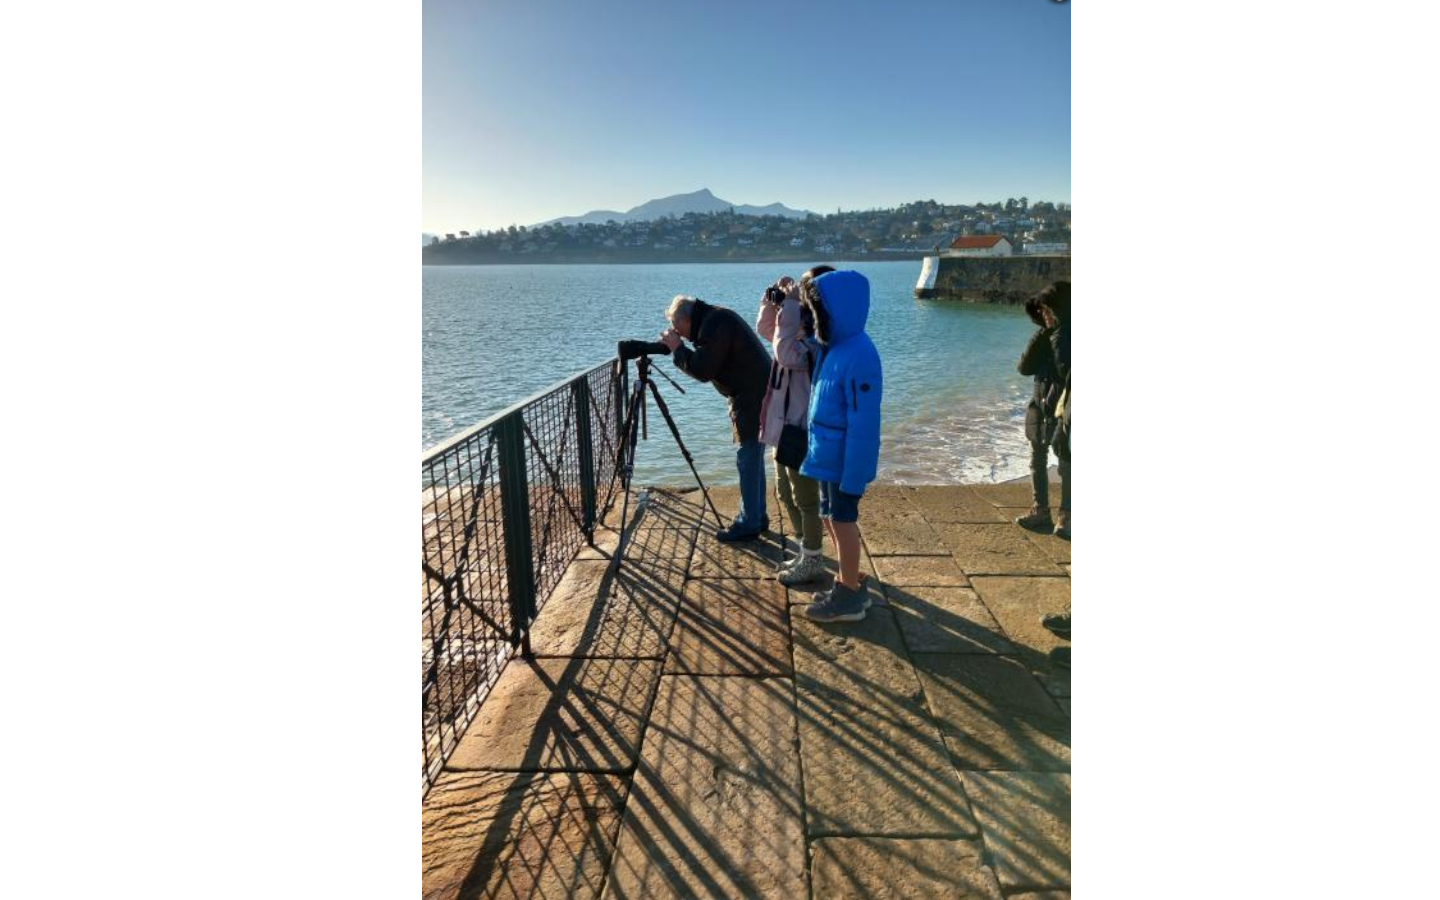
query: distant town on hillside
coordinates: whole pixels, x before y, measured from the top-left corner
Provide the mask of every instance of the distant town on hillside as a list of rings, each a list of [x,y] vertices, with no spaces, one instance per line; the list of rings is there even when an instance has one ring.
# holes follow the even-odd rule
[[[959,236],[1004,235],[1016,252],[1069,252],[1071,204],[1017,198],[970,205],[944,205],[928,199],[892,208],[806,216],[748,215],[737,211],[693,212],[643,221],[517,226],[491,231],[461,232],[425,238],[423,264],[552,263],[643,263],[850,259],[868,255],[892,259],[911,259],[945,250]]]

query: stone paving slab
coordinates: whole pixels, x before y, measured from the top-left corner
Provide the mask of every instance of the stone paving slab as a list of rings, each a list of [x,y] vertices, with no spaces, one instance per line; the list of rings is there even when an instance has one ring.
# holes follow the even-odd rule
[[[512,658],[446,765],[449,770],[568,770],[598,772],[621,772],[634,766],[638,755],[639,739],[660,674],[659,661],[615,659],[534,659]]]
[[[670,643],[670,651],[664,672],[708,675],[790,675],[792,670],[785,587],[772,580],[708,579],[687,581],[684,600]]]
[[[1071,792],[1069,775],[1034,772],[965,772],[965,783],[980,820],[988,855],[1005,890],[1070,888],[1070,810]]]
[[[910,652],[955,653],[1013,653],[1015,648],[1003,635],[999,625],[976,592],[966,588],[921,586],[903,587],[887,584],[885,588],[888,601],[904,636],[906,646]]]
[[[968,486],[956,485],[952,486],[918,486],[907,489],[905,497],[911,507],[924,515],[932,525],[945,524],[967,524],[1004,523],[1012,521],[1002,511],[976,493]]]
[[[531,631],[532,650],[538,656],[628,657],[663,658],[680,605],[684,581],[683,568],[677,568],[675,560],[655,560],[649,565],[625,563],[616,570],[607,562],[578,561],[572,565],[561,585],[542,608]]]
[[[1025,480],[1000,484],[970,485],[971,491],[979,498],[997,507],[1029,509],[1034,499],[1032,487],[1027,476]],[[1049,499],[1052,510],[1057,508],[1060,496],[1060,483],[1057,476],[1051,473]]]
[[[1042,656],[1052,648],[1067,643],[1044,628],[1041,621],[1045,614],[1063,612],[1071,606],[1071,583],[1068,577],[979,577],[972,578],[972,584],[1007,636],[1014,642]]]
[[[810,895],[801,814],[800,768],[796,746],[796,721],[792,682],[787,679],[677,676],[664,676],[624,816],[605,892],[605,898],[770,898],[793,900]]]
[[[882,484],[872,483],[866,487],[864,497],[870,506],[882,509],[903,507],[911,489],[902,485]],[[862,506],[862,511],[866,508]]]
[[[1024,531],[1016,525],[945,525],[937,526],[942,541],[965,573],[973,579],[978,575],[1063,575],[1065,571],[1025,536]]]
[[[961,783],[924,708],[920,686],[901,643],[898,630],[889,611],[874,609],[859,623],[814,623],[800,616],[794,618],[796,687],[809,835],[975,836],[977,832]]]
[[[1013,893],[1009,895],[1008,900],[1070,900],[1071,896],[1070,892],[1066,890],[1060,891],[1049,891]]]
[[[895,504],[889,507],[862,509],[859,518],[859,525],[864,546],[873,556],[894,555],[943,555],[948,552],[935,529],[920,512],[909,510],[905,505]]]
[[[791,623],[795,671],[799,685],[813,684],[840,692],[882,695],[920,710],[924,705],[924,697],[893,616],[888,609],[872,607],[860,622],[819,623],[806,618],[800,608],[792,609]],[[811,599],[791,591],[789,597],[804,604]]]
[[[692,554],[697,530],[693,523],[682,524],[670,519],[658,519],[648,508],[634,528],[629,530],[630,535],[626,550],[626,557],[630,560],[661,559],[688,560]]]
[[[422,896],[428,900],[535,897],[598,898],[612,854],[628,782],[620,776],[579,773],[520,773],[468,772],[441,774],[422,806],[423,860]]]
[[[939,726],[953,761],[960,770],[1068,771],[1070,764],[1070,722],[1025,666],[1011,658],[986,655],[912,654],[931,712]]]
[[[1058,537],[1051,533],[1040,533],[1025,529],[1020,529],[1026,538],[1056,563],[1070,564],[1070,540]]]
[[[951,555],[939,556],[878,556],[873,559],[874,569],[881,583],[898,587],[917,586],[937,586],[970,587],[969,579]]]
[[[812,880],[815,898],[853,898],[857,900],[929,900],[942,897],[957,900],[1003,900],[996,873],[984,862],[982,846],[975,841],[868,837],[848,838],[830,837],[812,843]]]
[[[730,543],[721,543],[711,533],[701,532],[697,539],[694,554],[691,560],[689,574],[691,578],[725,579],[730,578],[762,579],[773,575],[783,558],[779,535],[768,534],[756,540]]]
[[[713,532],[716,528],[728,526],[738,514],[740,495],[738,485],[726,485],[716,486],[707,484],[710,499],[724,520],[724,526],[717,526],[712,512],[697,488],[677,496],[696,514],[701,514],[702,521],[697,521],[701,532]],[[780,523],[776,513],[776,500],[773,488],[773,461],[767,464],[767,477],[766,509],[771,521],[772,527],[778,527]]]

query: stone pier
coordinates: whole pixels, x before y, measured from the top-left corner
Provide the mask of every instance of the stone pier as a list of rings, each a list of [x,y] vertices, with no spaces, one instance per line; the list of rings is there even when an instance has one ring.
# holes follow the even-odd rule
[[[769,577],[781,557],[783,534],[739,545],[714,540],[716,524],[694,489],[651,490],[617,567],[615,531],[605,529],[574,563],[538,617],[532,636],[534,660],[512,659],[424,802],[424,896],[430,898],[915,898],[1069,897],[1070,699],[1068,670],[1052,668],[1046,652],[1062,643],[1039,625],[1041,615],[1070,605],[1070,544],[1013,525],[1030,503],[1027,484],[870,488],[861,504],[862,562],[878,600],[861,623],[817,624],[800,614],[814,588],[788,590]],[[732,515],[739,498],[734,487],[710,490],[722,514]],[[771,525],[786,526],[771,494]]]

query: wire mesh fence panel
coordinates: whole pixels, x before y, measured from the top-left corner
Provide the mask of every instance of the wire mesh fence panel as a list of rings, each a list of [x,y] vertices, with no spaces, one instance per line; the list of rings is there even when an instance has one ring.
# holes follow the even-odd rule
[[[599,497],[613,479],[616,436],[614,361],[570,379],[430,451],[422,460],[422,762],[425,786],[428,790],[516,649],[528,645],[528,627],[578,551],[592,535]]]

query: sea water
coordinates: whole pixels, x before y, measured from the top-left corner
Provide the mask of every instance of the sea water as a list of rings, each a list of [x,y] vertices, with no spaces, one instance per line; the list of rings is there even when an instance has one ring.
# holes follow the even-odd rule
[[[798,278],[807,266],[796,263],[735,264],[431,266],[423,268],[422,448],[430,447],[518,401],[613,357],[617,339],[655,340],[667,324],[663,314],[674,294],[684,293],[733,309],[753,324],[764,287],[785,274]],[[1020,477],[1028,471],[1029,448],[1022,430],[1031,381],[1016,372],[1016,363],[1034,327],[1020,307],[917,299],[912,295],[921,262],[868,262],[862,260],[834,264],[863,272],[872,287],[867,330],[880,353],[884,374],[879,481],[890,483],[990,483]],[[669,358],[656,357],[656,365],[686,390],[682,395],[661,378],[655,378],[707,485],[737,482],[726,399],[676,369]],[[652,402],[649,414],[649,437],[637,451],[636,476],[640,483],[688,483],[694,479]]]

